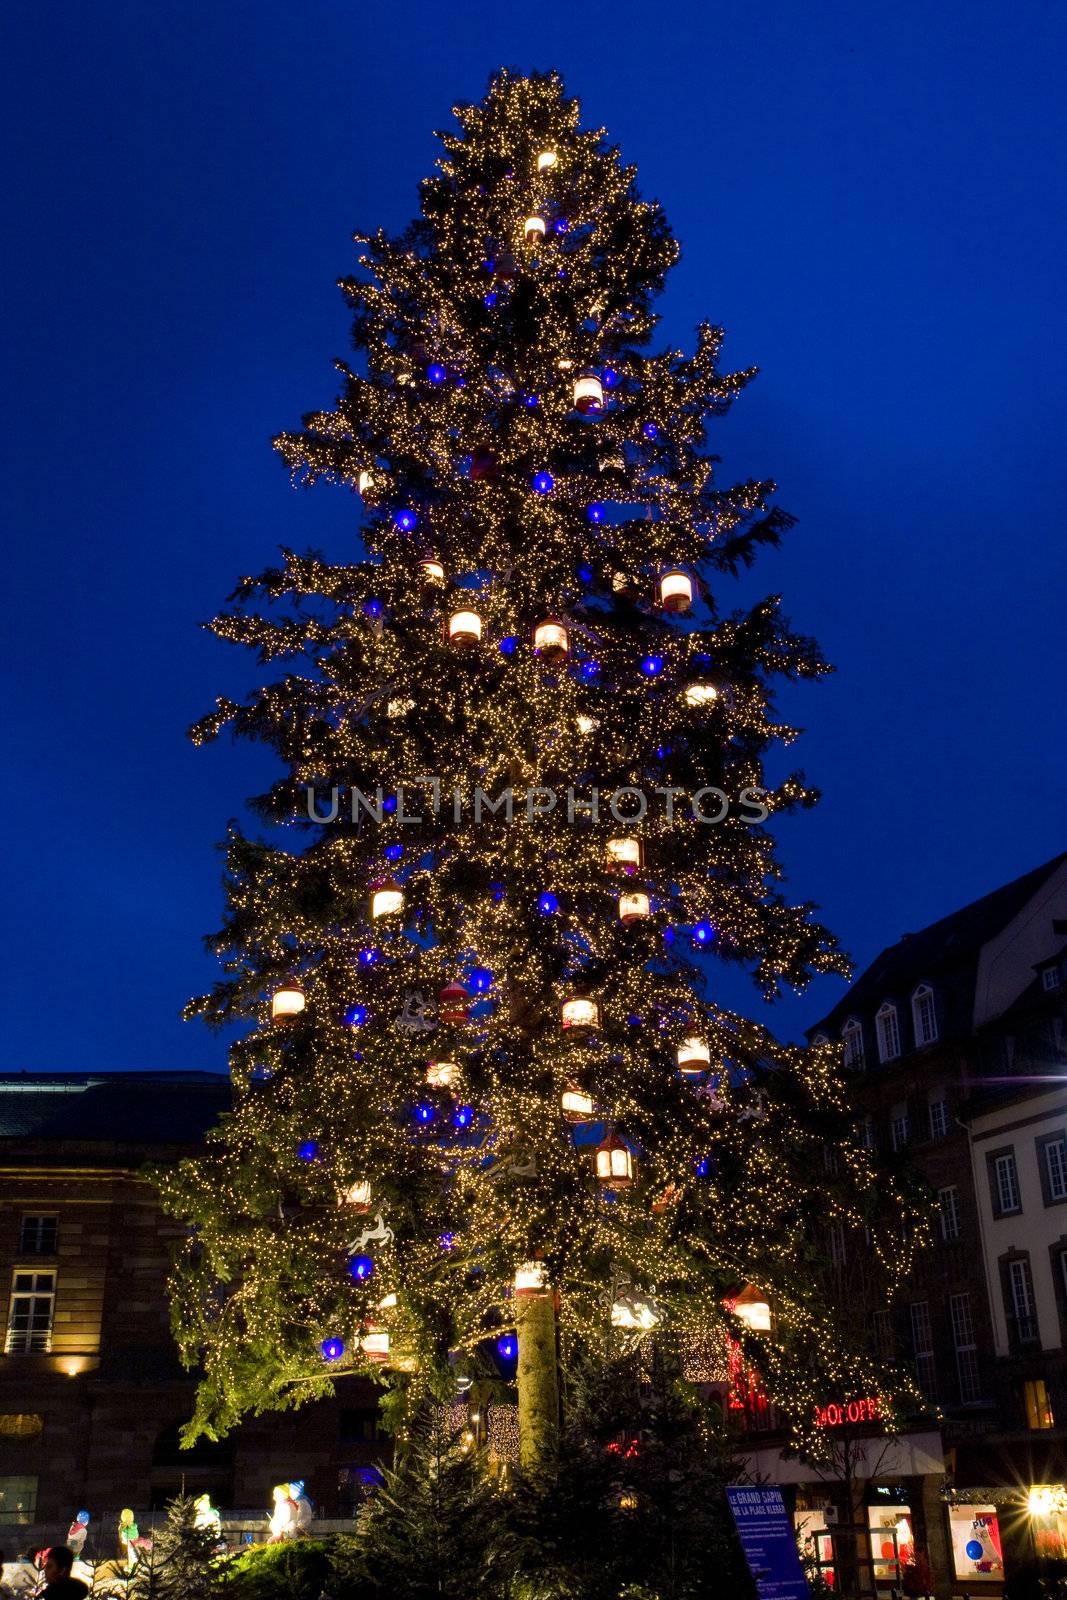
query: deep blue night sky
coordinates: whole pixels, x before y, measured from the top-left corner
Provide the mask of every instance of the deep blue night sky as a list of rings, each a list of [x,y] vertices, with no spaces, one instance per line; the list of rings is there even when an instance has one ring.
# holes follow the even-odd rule
[[[177,1019],[183,1000],[213,977],[199,940],[221,914],[217,838],[269,771],[262,751],[188,745],[183,729],[223,692],[240,697],[254,680],[254,661],[197,631],[241,574],[266,566],[279,542],[351,553],[356,500],[340,490],[293,491],[268,439],[336,392],[330,358],[347,350],[347,317],[334,281],[353,263],[352,228],[404,225],[454,100],[479,97],[494,67],[557,68],[665,206],[684,249],[663,301],[662,341],[683,342],[704,315],[727,327],[726,360],[763,373],[718,432],[719,448],[735,476],[773,475],[799,523],[784,551],[766,558],[744,592],[782,591],[795,624],[818,635],[839,673],[786,702],[807,731],[794,758],[826,792],[822,806],[781,829],[794,894],[815,900],[858,960],[1063,849],[1064,402],[1062,65],[1067,24],[1055,3],[740,4],[516,3],[364,7],[321,0],[43,7],[15,0],[4,62],[7,160],[3,518],[8,535],[4,628],[7,794],[5,1069],[222,1066],[223,1042]],[[716,976],[713,989],[792,1035],[834,1001],[841,985],[829,979],[766,1015],[753,990]]]

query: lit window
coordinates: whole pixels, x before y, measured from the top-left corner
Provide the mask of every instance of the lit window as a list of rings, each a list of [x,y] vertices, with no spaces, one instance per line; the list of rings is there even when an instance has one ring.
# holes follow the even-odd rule
[[[879,1057],[883,1064],[900,1057],[900,1039],[897,1007],[886,1001],[876,1014],[876,1029]]]
[[[13,1279],[5,1350],[6,1354],[48,1353],[51,1345],[56,1276],[55,1272],[16,1272]]]
[[[1033,1287],[1029,1261],[1026,1257],[1009,1260],[1007,1276],[1008,1303],[1007,1308],[1012,1331],[1018,1343],[1036,1343],[1039,1335],[1034,1302]]]
[[[970,1294],[965,1292],[949,1295],[949,1309],[956,1359],[961,1405],[972,1405],[980,1402],[981,1394],[976,1341],[972,1315]]]
[[[2,1476],[0,1480],[0,1524],[32,1524],[36,1518],[38,1480],[36,1476]]]
[[[910,1121],[906,1104],[894,1107],[891,1117],[890,1126],[891,1143],[893,1151],[898,1151],[907,1146],[910,1138]]]
[[[1013,1152],[1007,1152],[992,1159],[992,1189],[995,1214],[1002,1215],[1016,1212],[1021,1209],[1020,1195],[1015,1157]]]
[[[36,1437],[43,1432],[43,1417],[38,1413],[0,1413],[0,1438],[11,1439],[27,1439]]]
[[[932,1140],[938,1140],[947,1137],[949,1129],[949,1112],[948,1101],[942,1097],[929,1101],[929,1135]]]
[[[933,989],[924,983],[916,989],[912,997],[912,1012],[916,1046],[920,1047],[936,1042],[938,1035],[936,1011]]]
[[[949,1186],[938,1190],[938,1200],[940,1216],[940,1227],[941,1237],[945,1242],[957,1239],[960,1234],[960,1215],[959,1190],[957,1186]]]
[[[864,1040],[861,1024],[855,1019],[849,1019],[842,1031],[842,1038],[844,1046],[844,1064],[847,1069],[858,1071],[863,1070],[865,1065]]]
[[[937,1390],[932,1331],[928,1300],[912,1303],[910,1307],[910,1317],[916,1376],[922,1393],[929,1402],[936,1400]]]
[[[1055,1425],[1046,1385],[1044,1379],[1026,1380],[1023,1385],[1023,1397],[1027,1428],[1038,1431],[1052,1429]]]
[[[57,1217],[53,1215],[22,1215],[20,1222],[18,1253],[22,1255],[55,1255],[57,1246]]]
[[[1053,1200],[1061,1200],[1067,1198],[1067,1138],[1061,1134],[1043,1144],[1048,1199]]]

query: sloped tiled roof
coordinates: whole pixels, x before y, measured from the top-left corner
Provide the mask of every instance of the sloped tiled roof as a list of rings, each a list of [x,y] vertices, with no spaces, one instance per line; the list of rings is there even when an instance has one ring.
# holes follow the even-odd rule
[[[1008,924],[1067,857],[1066,852],[914,934],[906,934],[899,941],[883,950],[818,1026],[833,1026],[851,1013],[874,1008],[887,997],[909,993],[920,980],[975,965],[980,948]]]
[[[230,1104],[230,1082],[224,1074],[195,1072],[0,1073],[0,1151],[12,1141],[33,1141],[146,1145],[196,1144]]]

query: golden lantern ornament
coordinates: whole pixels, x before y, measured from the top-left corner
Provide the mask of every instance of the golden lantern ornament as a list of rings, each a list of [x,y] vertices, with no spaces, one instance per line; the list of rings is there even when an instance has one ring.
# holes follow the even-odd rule
[[[533,632],[533,647],[535,655],[547,663],[554,663],[564,660],[569,652],[569,636],[567,628],[559,619],[551,617],[536,626]]]
[[[575,379],[573,389],[573,399],[575,408],[583,415],[594,414],[603,408],[603,387],[599,375],[591,369],[583,369]]]
[[[691,1077],[702,1076],[710,1067],[711,1056],[709,1047],[700,1037],[688,1037],[677,1049],[677,1067],[684,1076]]]
[[[638,837],[625,836],[610,839],[605,843],[606,860],[608,871],[621,872],[629,875],[639,871],[643,863],[643,851],[642,842]]]
[[[373,1198],[372,1185],[368,1180],[357,1180],[344,1191],[342,1198],[344,1204],[350,1207],[358,1214],[363,1214],[369,1212]]]
[[[450,1061],[430,1061],[427,1066],[425,1077],[427,1086],[446,1090],[452,1090],[458,1083],[461,1075],[458,1063]]]
[[[624,926],[628,926],[640,920],[647,918],[650,914],[650,900],[648,894],[642,891],[634,891],[621,894],[618,899],[618,916],[620,921]]]
[[[538,153],[537,164],[537,171],[541,173],[551,169],[557,165],[558,159],[556,150],[546,149]]]
[[[636,1173],[636,1166],[632,1152],[626,1142],[614,1133],[610,1133],[597,1147],[595,1153],[595,1170],[598,1181],[611,1188],[628,1186],[633,1183]]]
[[[684,692],[685,701],[690,707],[700,708],[709,706],[719,699],[719,692],[716,686],[707,680],[696,680],[688,685]]]
[[[437,585],[443,584],[445,580],[445,570],[443,564],[435,557],[427,557],[420,560],[419,569],[425,583]]]
[[[385,916],[394,915],[402,911],[404,903],[404,892],[398,883],[391,879],[379,885],[373,890],[371,898],[371,917],[375,920]]]
[[[576,1125],[593,1119],[594,1112],[593,1098],[577,1085],[571,1084],[566,1087],[561,1095],[561,1110],[565,1122]]]
[[[474,611],[462,610],[454,613],[450,616],[448,624],[448,635],[451,643],[458,648],[466,649],[474,647],[481,642],[483,634],[483,624],[481,616]]]
[[[526,243],[529,247],[534,247],[543,240],[546,229],[545,220],[539,215],[535,214],[527,217],[524,228],[524,235]]]
[[[530,1260],[519,1265],[514,1273],[513,1286],[516,1297],[540,1294],[544,1293],[548,1287],[545,1263],[540,1260]]]
[[[682,613],[690,608],[693,598],[693,585],[689,574],[681,569],[672,569],[661,576],[659,583],[660,603],[664,610],[677,614]]]
[[[299,983],[291,982],[283,985],[272,994],[271,1007],[272,1022],[285,1023],[292,1021],[306,1009],[306,996]]]
[[[601,1018],[599,1002],[586,996],[574,995],[564,1000],[561,1006],[561,1026],[563,1030],[576,1034],[587,1032],[599,1027]]]

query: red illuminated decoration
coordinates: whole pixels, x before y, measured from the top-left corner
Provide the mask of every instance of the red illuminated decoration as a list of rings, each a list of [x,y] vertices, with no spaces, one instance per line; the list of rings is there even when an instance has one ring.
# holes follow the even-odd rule
[[[866,1397],[839,1403],[831,1403],[824,1407],[816,1409],[816,1425],[822,1427],[840,1427],[881,1421],[880,1397]]]

